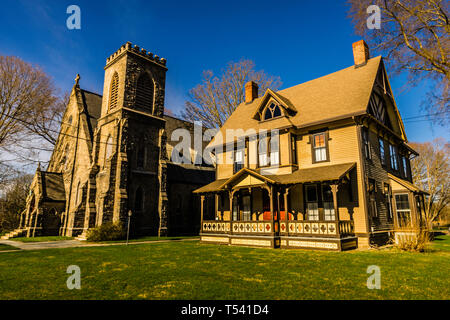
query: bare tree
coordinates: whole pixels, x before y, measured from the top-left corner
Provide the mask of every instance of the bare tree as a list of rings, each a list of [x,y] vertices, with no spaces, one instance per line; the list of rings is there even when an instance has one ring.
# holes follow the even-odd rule
[[[258,84],[260,92],[264,92],[269,88],[276,90],[281,86],[280,78],[268,75],[263,71],[254,71],[254,62],[250,60],[242,60],[238,62],[230,62],[219,78],[214,76],[213,71],[204,71],[202,84],[198,85],[189,91],[190,101],[186,101],[185,110],[182,114],[183,118],[192,121],[202,121],[204,126],[211,127],[221,127],[238,105],[244,101],[244,86],[247,81],[253,81]]]
[[[18,227],[21,212],[25,209],[27,196],[29,191],[29,187],[33,178],[33,175],[22,174],[9,180],[4,189],[4,196],[0,197],[0,232],[10,231]]]
[[[386,58],[390,68],[397,74],[406,71],[408,75],[410,84],[416,84],[419,80],[430,79],[434,82],[428,94],[424,106],[429,114],[429,118],[436,123],[443,125],[448,123],[450,78],[450,36],[449,13],[449,2],[444,0],[348,0],[350,7],[350,16],[354,22],[357,33],[365,37],[369,45]],[[366,26],[369,15],[366,11],[370,5],[377,5],[381,12],[380,29],[370,29]]]
[[[421,143],[411,143],[412,147],[421,155],[412,160],[411,167],[413,177],[415,185],[429,193],[425,205],[425,218],[428,226],[431,228],[433,221],[447,208],[450,203],[450,172],[449,157],[450,145],[442,139],[436,139],[431,142]]]
[[[50,77],[38,67],[33,66],[17,57],[7,56],[0,56],[0,148],[12,155],[16,156],[18,161],[26,163],[33,162],[37,151],[50,151],[55,143],[59,129],[60,122],[64,111],[67,98],[61,98]]]

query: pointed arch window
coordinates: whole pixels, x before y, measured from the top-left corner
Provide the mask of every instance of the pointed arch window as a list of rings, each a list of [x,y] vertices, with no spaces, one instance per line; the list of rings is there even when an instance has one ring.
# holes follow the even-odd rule
[[[76,205],[79,205],[81,203],[82,199],[82,190],[81,181],[79,181],[77,185],[76,196]]]
[[[271,103],[270,103],[263,113],[263,120],[268,120],[274,118],[276,118],[282,116],[282,113],[279,105],[273,102]]]
[[[137,168],[142,169],[146,168],[145,167],[146,157],[146,147],[143,143],[139,144],[137,151]]]
[[[142,187],[139,187],[136,189],[135,198],[134,208],[136,212],[140,212],[143,211],[143,201],[144,195]]]
[[[144,73],[139,76],[137,83],[136,94],[136,106],[151,111],[153,110],[154,88],[153,81],[147,73]]]
[[[64,147],[64,152],[62,160],[62,164],[64,165],[64,170],[67,170],[69,167],[69,146],[67,143],[65,149]]]
[[[113,148],[113,140],[111,135],[109,135],[106,141],[105,150],[105,162],[111,157]]]
[[[117,107],[118,103],[118,93],[119,81],[119,77],[117,72],[115,72],[112,78],[111,83],[110,90],[109,109],[113,109],[113,108]]]

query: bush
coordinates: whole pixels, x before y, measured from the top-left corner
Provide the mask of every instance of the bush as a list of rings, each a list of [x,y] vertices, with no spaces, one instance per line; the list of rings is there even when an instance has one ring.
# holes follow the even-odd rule
[[[430,233],[426,230],[420,230],[407,234],[397,235],[395,245],[398,249],[408,251],[413,251],[422,252],[425,250],[426,246],[430,241],[431,237]]]
[[[121,240],[126,238],[126,230],[121,222],[116,223],[108,222],[87,231],[87,241],[108,241]]]

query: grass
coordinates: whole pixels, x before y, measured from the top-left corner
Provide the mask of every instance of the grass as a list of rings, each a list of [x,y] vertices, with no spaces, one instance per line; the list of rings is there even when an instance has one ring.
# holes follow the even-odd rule
[[[20,250],[21,249],[8,245],[4,244],[0,244],[0,251],[16,250]]]
[[[28,242],[42,242],[55,241],[70,240],[74,239],[72,237],[56,236],[42,236],[40,237],[23,237],[11,238],[10,240],[23,242],[27,243]]]
[[[178,236],[166,237],[150,236],[146,236],[144,237],[129,239],[130,244],[132,242],[155,241],[174,240],[193,239],[197,239],[200,237],[198,236]],[[94,242],[97,243],[126,243],[126,240],[118,240],[114,241],[110,241]]]
[[[450,299],[450,236],[440,235],[426,253],[403,252],[393,249],[339,252],[248,248],[201,244],[197,241],[171,242],[102,247],[55,249],[3,253],[0,257],[0,299]],[[81,290],[68,290],[66,286],[68,276],[66,272],[68,265],[78,265],[81,270]],[[365,284],[369,276],[366,272],[369,265],[378,265],[381,271],[381,290],[369,290]]]

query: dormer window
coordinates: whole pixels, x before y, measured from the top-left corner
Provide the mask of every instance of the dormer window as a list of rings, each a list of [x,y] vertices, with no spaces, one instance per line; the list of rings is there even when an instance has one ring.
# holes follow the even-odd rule
[[[266,108],[263,114],[264,114],[264,120],[268,120],[274,118],[280,117],[282,115],[281,111],[280,106],[272,102]]]

